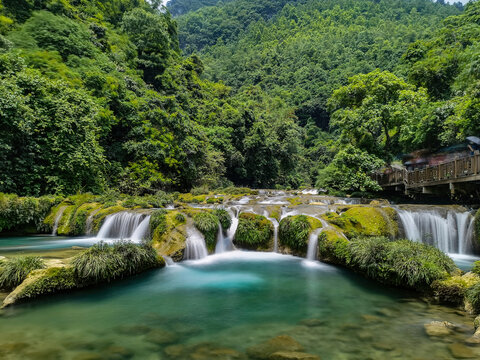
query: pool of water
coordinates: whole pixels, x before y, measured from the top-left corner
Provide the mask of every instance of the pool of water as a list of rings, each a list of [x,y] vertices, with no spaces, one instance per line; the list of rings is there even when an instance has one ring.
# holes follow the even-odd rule
[[[0,319],[0,358],[5,359],[187,359],[247,359],[245,353],[247,348],[278,335],[289,335],[301,344],[306,352],[319,355],[324,359],[451,359],[448,344],[463,341],[473,333],[472,319],[455,310],[425,303],[415,299],[407,292],[382,287],[339,268],[294,257],[274,254],[235,251],[161,269],[124,281],[66,295],[61,295],[6,309]],[[449,321],[459,325],[465,332],[440,339],[431,339],[425,334],[423,325],[434,320]]]
[[[68,237],[45,235],[38,235],[36,236],[1,237],[0,238],[0,255],[7,255],[10,253],[16,253],[42,251],[55,250],[70,249],[75,246],[82,247],[88,247],[99,241],[98,239],[90,237]]]

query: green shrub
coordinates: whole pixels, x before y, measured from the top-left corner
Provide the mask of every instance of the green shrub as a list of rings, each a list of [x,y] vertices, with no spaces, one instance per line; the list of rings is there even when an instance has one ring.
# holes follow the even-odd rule
[[[326,229],[328,230],[323,230],[319,236],[318,246],[319,248],[319,257],[324,261],[331,263],[342,265],[349,263],[351,257],[350,246],[349,241],[345,238],[339,235],[332,229]]]
[[[9,259],[3,262],[0,275],[0,288],[9,290],[14,288],[23,282],[29,273],[33,270],[40,269],[45,267],[44,261],[40,257],[30,256],[25,256]]]
[[[476,274],[480,275],[480,261],[475,261],[474,263],[471,271]]]
[[[214,215],[218,218],[223,230],[226,230],[230,228],[231,224],[231,218],[229,212],[224,209],[215,209],[213,212]]]
[[[405,240],[390,241],[386,238],[382,237],[372,237],[370,238],[354,238],[350,243],[350,252],[351,254],[350,265],[359,270],[368,276],[381,282],[419,289],[426,289],[433,281],[443,279],[456,270],[454,262],[445,254],[432,246]]]
[[[210,212],[198,212],[194,217],[194,223],[196,228],[204,235],[207,246],[209,250],[213,250],[216,244],[216,239],[218,231],[219,218]]]
[[[466,293],[466,297],[470,304],[471,304],[472,308],[475,313],[480,313],[480,283],[477,283],[477,284],[468,289]]]
[[[279,241],[281,245],[286,246],[293,250],[304,250],[308,247],[308,242],[309,234],[312,229],[309,221],[307,216],[303,215],[296,216],[289,216],[281,220],[279,227]]]
[[[163,234],[166,230],[166,216],[167,212],[164,210],[156,210],[151,214],[150,223],[150,233],[153,235],[154,231],[158,231]]]
[[[209,194],[209,190],[207,186],[199,186],[201,187],[196,187],[191,189],[190,193],[194,196],[202,195],[206,195]]]
[[[175,220],[181,223],[185,223],[186,221],[186,219],[184,215],[180,213],[177,213],[175,216]]]
[[[127,241],[120,241],[111,246],[104,242],[100,242],[75,257],[72,261],[72,265],[74,269],[75,275],[81,282],[90,283],[109,282],[109,281],[138,273],[147,269],[156,267],[160,265],[156,252],[150,245],[137,245]]]
[[[263,216],[250,213],[241,213],[239,217],[239,224],[235,236],[234,243],[240,247],[248,249],[258,250],[267,249],[270,247],[273,234],[273,225],[268,219]]]

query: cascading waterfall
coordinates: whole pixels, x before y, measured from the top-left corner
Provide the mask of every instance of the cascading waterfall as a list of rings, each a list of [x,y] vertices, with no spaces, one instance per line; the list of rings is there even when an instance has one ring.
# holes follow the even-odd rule
[[[93,231],[93,219],[96,214],[100,211],[100,207],[99,209],[96,209],[93,211],[91,213],[88,217],[86,221],[85,230],[85,234],[88,235],[92,235]]]
[[[168,256],[164,255],[162,256],[165,262],[165,264],[167,267],[174,266],[176,265],[172,258]]]
[[[203,258],[208,256],[208,252],[204,238],[202,234],[195,228],[195,227],[191,226],[187,228],[187,233],[186,246],[184,254],[184,260],[194,260]]]
[[[316,229],[310,234],[308,242],[307,259],[308,260],[312,261],[316,260],[317,256],[318,242],[318,237],[320,233],[322,230],[322,228],[317,228],[319,229]]]
[[[278,229],[279,225],[278,221],[274,218],[269,217],[269,215],[267,211],[266,212],[265,210],[264,215],[272,224],[274,228],[274,247],[273,251],[276,252],[278,252]]]
[[[132,242],[136,242],[138,243],[145,239],[149,232],[150,228],[150,221],[151,215],[147,215],[138,226],[133,233],[131,237]]]
[[[461,212],[448,211],[445,218],[438,211],[418,211],[398,210],[399,217],[403,226],[406,237],[411,240],[429,244],[434,246],[446,253],[452,253],[467,254],[471,252],[471,243],[473,232],[473,218],[469,212]]]
[[[67,207],[68,206],[62,206],[58,211],[55,218],[54,225],[52,230],[52,234],[54,237],[57,233],[58,228],[59,224],[59,223],[64,212]]]
[[[233,245],[230,238],[228,236],[226,237],[224,236],[223,229],[220,223],[218,225],[218,230],[216,246],[215,251],[216,254],[225,252],[233,250]]]
[[[139,213],[125,211],[117,213],[108,216],[100,229],[99,233],[97,234],[96,238],[100,240],[111,239],[129,239],[138,242],[142,240],[148,233],[150,216],[140,213]]]

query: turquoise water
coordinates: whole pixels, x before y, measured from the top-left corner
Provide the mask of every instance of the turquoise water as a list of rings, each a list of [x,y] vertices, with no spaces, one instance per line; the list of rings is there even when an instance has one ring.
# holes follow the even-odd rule
[[[79,246],[81,247],[90,246],[99,240],[91,237],[68,237],[45,235],[38,235],[36,236],[10,237],[0,237],[0,255],[2,255],[13,252],[20,252],[24,251],[27,252],[34,251],[53,250],[68,249],[73,247],[71,246]]]
[[[2,359],[196,359],[247,359],[245,351],[249,347],[281,334],[290,335],[303,346],[306,352],[319,355],[324,359],[450,359],[448,343],[463,341],[473,333],[472,319],[449,309],[415,300],[408,292],[385,288],[338,268],[289,256],[268,253],[232,252],[161,269],[121,282],[79,292],[47,298],[36,302],[7,309],[0,320],[0,354]],[[449,321],[459,325],[464,331],[443,339],[431,339],[425,334],[423,325],[434,320]]]

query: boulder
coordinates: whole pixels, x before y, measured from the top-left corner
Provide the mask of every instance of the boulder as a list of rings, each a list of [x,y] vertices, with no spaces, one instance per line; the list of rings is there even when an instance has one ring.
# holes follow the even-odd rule
[[[270,355],[268,359],[271,360],[320,360],[320,357],[316,355],[301,352],[287,351],[280,351],[274,353]]]
[[[149,342],[159,345],[169,344],[175,342],[178,338],[178,337],[175,333],[168,331],[160,329],[156,329],[151,331],[145,336],[145,339]]]
[[[318,327],[322,326],[326,324],[326,321],[322,319],[304,319],[299,322],[300,325],[303,325],[309,327]]]
[[[251,357],[255,359],[269,359],[270,355],[279,352],[295,352],[302,351],[303,349],[302,345],[298,343],[295,339],[287,335],[281,335],[274,338],[268,340],[264,342],[253,346],[247,349],[247,354]]]
[[[189,355],[192,360],[230,360],[245,359],[244,355],[233,349],[227,348],[221,348],[213,346],[209,344],[205,344],[207,345],[196,347],[194,352]]]
[[[454,344],[449,344],[448,347],[453,357],[457,359],[472,359],[477,358],[478,360],[478,354],[477,354],[470,348],[460,343],[452,343]]]
[[[434,336],[438,337],[445,336],[452,334],[451,328],[452,330],[455,326],[454,325],[448,322],[432,321],[432,322],[428,324],[424,324],[424,326],[426,333],[430,336]]]

